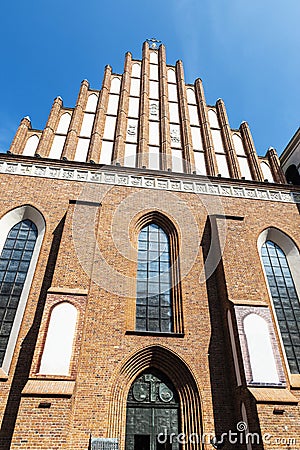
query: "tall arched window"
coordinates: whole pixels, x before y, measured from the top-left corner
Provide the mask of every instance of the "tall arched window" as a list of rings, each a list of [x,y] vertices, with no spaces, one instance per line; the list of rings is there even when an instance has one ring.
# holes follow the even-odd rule
[[[165,332],[173,331],[171,288],[170,257],[170,248],[169,239],[166,233],[156,223],[151,223],[140,230],[138,241],[138,261],[137,284],[136,323],[136,329],[144,331]]]
[[[31,220],[27,219],[19,222],[10,229],[3,247],[0,258],[0,366],[2,366],[12,329],[26,278],[36,242],[38,233],[36,225]]]
[[[266,240],[261,249],[261,255],[273,302],[289,366],[292,374],[300,373],[300,305],[298,296],[286,255],[279,245],[271,240]]]
[[[0,218],[0,369],[1,373],[7,375],[9,371],[29,293],[44,235],[46,226],[45,221],[41,213],[35,207],[28,205],[23,205],[13,209]]]

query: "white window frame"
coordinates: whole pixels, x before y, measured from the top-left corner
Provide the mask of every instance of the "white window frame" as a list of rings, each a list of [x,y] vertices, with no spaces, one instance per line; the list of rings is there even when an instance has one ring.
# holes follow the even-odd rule
[[[38,234],[28,271],[20,298],[13,325],[11,331],[5,355],[1,369],[7,374],[9,373],[12,359],[15,348],[21,325],[27,301],[31,285],[40,251],[45,231],[45,220],[41,213],[35,208],[29,205],[24,205],[7,212],[0,220],[0,255],[1,253],[10,230],[19,222],[27,219],[32,221],[37,227]]]
[[[298,247],[290,237],[282,231],[274,227],[269,227],[261,233],[257,241],[259,255],[267,289],[269,295],[273,317],[275,321],[280,342],[284,358],[286,368],[290,376],[292,375],[290,369],[286,354],[285,347],[283,342],[279,325],[274,305],[273,300],[265,270],[265,269],[261,254],[261,248],[266,241],[271,241],[278,245],[284,253],[286,257],[293,280],[298,297],[300,300],[300,255]]]

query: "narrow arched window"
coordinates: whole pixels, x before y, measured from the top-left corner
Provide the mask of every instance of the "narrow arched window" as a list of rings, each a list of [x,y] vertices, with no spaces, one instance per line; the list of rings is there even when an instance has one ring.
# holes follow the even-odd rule
[[[168,332],[173,331],[171,288],[170,259],[170,248],[169,239],[166,233],[156,223],[151,223],[143,228],[140,232],[138,240],[138,261],[137,284],[136,326],[137,330],[161,332]]]
[[[275,243],[268,239],[262,246],[262,258],[275,310],[285,350],[291,373],[300,373],[300,305],[299,300],[292,275],[289,266],[286,256],[282,249]]]
[[[31,220],[27,219],[19,222],[10,229],[3,247],[0,258],[0,366],[2,365],[10,337],[26,278],[36,242],[38,233],[37,228]]]

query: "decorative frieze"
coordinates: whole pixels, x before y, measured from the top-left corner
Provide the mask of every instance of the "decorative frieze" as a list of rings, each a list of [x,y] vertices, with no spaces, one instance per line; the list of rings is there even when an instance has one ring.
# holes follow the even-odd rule
[[[281,191],[272,189],[238,186],[229,182],[214,182],[207,179],[196,181],[171,178],[173,179],[162,178],[158,176],[140,175],[125,173],[118,173],[107,171],[100,172],[89,170],[52,167],[38,164],[27,164],[7,162],[0,162],[0,173],[47,178],[85,182],[144,188],[184,192],[199,194],[215,195],[229,197],[264,200],[271,201],[289,203],[300,203],[300,192]]]

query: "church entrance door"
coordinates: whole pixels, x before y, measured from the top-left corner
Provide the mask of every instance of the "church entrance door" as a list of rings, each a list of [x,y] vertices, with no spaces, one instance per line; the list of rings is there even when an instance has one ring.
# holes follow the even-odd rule
[[[128,394],[127,405],[126,428],[126,450],[179,450],[179,445],[177,439],[179,432],[179,402],[177,393],[173,385],[168,378],[156,369],[144,371],[133,383]]]

